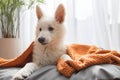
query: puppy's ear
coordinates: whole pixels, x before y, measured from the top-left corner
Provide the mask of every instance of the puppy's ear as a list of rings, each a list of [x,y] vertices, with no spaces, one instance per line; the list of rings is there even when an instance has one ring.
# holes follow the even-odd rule
[[[65,13],[64,6],[61,4],[60,4],[57,9],[55,15],[56,22],[57,21],[60,23],[62,23],[64,20]]]
[[[41,10],[37,4],[36,9],[36,14],[38,19],[40,19],[43,15]]]

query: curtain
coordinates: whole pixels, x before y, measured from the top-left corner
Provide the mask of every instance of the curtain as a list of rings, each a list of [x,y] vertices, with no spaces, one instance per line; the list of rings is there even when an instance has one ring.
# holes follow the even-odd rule
[[[110,27],[111,33],[111,48],[116,49],[120,51],[120,0],[113,0],[115,1],[111,0],[111,11],[110,9],[111,13],[110,11],[111,17],[110,21],[111,19],[110,25],[111,23]]]
[[[76,15],[76,28],[77,32],[76,37],[77,35],[77,40],[76,42],[85,44],[89,44],[96,45],[102,48],[107,49],[118,50],[119,52],[120,46],[120,34],[119,21],[120,13],[119,15],[120,9],[120,5],[119,7],[120,1],[118,0],[78,0],[74,1],[76,2],[75,9],[76,7],[75,13],[76,11],[75,17]]]
[[[110,42],[111,38],[110,40],[109,26],[109,22],[108,11],[107,0],[91,0],[90,3],[91,1],[91,5],[87,8],[90,9],[91,9],[91,13],[88,13],[90,14],[85,16],[88,16],[84,19],[77,19],[77,27],[78,29],[77,28],[78,32],[77,30],[78,37],[77,35],[79,43],[90,44],[96,45],[103,48],[107,48],[110,49]],[[87,7],[87,4],[86,5]]]
[[[63,3],[65,7],[66,13],[65,21],[66,31],[67,29],[65,41],[68,44],[74,43],[85,44],[95,45],[101,47],[101,48],[119,50],[120,48],[120,27],[119,29],[120,23],[120,1],[118,0],[45,0],[44,3],[39,5],[45,13],[49,13],[49,15],[53,15],[54,17],[54,13],[57,7],[60,3]],[[31,9],[26,11],[21,14],[21,25],[20,30],[21,38],[23,41],[23,49],[26,49],[31,42],[34,41],[35,35],[35,29],[37,21],[35,10],[35,7]]]

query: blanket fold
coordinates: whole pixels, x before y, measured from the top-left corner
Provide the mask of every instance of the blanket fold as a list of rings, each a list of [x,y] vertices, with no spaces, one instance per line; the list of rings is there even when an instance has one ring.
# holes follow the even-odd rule
[[[93,65],[102,64],[111,64],[120,65],[120,53],[116,51],[108,50],[103,50],[95,46],[89,45],[73,44],[72,44],[67,47],[67,53],[72,59],[73,60],[69,60],[65,61],[61,58],[58,59],[57,66],[58,71],[62,74],[67,77],[70,77],[73,73],[81,70]],[[0,68],[3,67],[22,67],[28,62],[32,61],[32,54],[34,42],[32,42],[30,46],[19,56],[13,59],[6,59],[0,58]]]
[[[60,73],[67,77],[70,77],[73,73],[81,70],[93,65],[102,64],[111,64],[120,65],[120,53],[116,52],[118,51],[105,50],[101,50],[101,49],[96,47],[96,46],[83,45],[77,44],[73,44],[69,46],[68,45],[67,51],[69,56],[74,60],[69,60],[65,61],[61,59],[58,60],[58,62],[57,67]]]
[[[33,46],[34,42],[32,42],[28,48],[19,56],[13,59],[8,59],[0,58],[0,67],[23,67],[26,63],[31,61],[32,59],[32,54]]]

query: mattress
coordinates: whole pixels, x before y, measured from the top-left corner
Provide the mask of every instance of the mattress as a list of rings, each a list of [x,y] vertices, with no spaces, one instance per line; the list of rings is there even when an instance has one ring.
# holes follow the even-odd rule
[[[31,75],[24,80],[120,80],[120,66],[109,64],[103,64],[101,65],[95,65],[87,68],[75,73],[69,78],[67,78],[60,74],[57,69],[55,65],[51,65],[44,67],[41,68],[36,71]],[[0,80],[12,80],[12,76],[19,70],[22,68],[12,67],[10,68],[0,68]]]

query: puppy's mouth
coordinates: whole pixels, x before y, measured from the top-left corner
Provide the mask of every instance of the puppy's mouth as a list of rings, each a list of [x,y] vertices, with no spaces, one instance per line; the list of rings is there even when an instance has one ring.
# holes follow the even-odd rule
[[[45,45],[49,44],[47,43],[41,43],[39,44]]]

